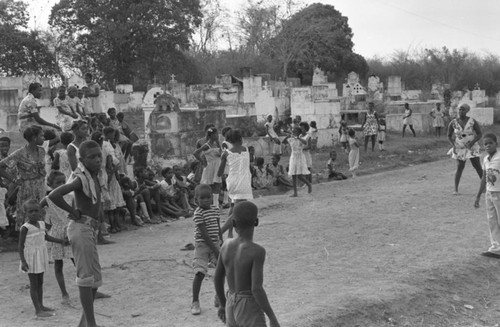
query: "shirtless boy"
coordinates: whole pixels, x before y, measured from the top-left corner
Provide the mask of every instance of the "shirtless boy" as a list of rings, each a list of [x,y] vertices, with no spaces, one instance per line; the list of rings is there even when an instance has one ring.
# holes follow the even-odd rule
[[[280,327],[277,319],[270,305],[265,291],[263,287],[263,269],[265,257],[265,248],[253,242],[254,227],[258,225],[257,210],[256,204],[246,201],[236,203],[233,213],[233,224],[238,234],[237,238],[226,240],[221,249],[214,277],[214,282],[217,295],[220,301],[220,306],[218,310],[218,316],[226,325],[231,327],[250,326],[255,327],[266,326],[264,314],[268,316],[271,327]],[[227,275],[228,287],[227,300],[224,291],[224,279]]]
[[[80,161],[73,173],[74,178],[67,184],[63,185],[52,191],[49,195],[50,200],[55,204],[70,214],[70,221],[67,232],[71,244],[77,271],[77,276],[76,280],[79,290],[83,311],[79,327],[96,327],[93,303],[98,287],[102,285],[102,279],[96,243],[96,239],[99,223],[98,218],[101,213],[101,190],[102,180],[100,176],[102,161],[101,149],[95,141],[85,141],[79,146]],[[63,195],[74,191],[76,209],[64,201]]]

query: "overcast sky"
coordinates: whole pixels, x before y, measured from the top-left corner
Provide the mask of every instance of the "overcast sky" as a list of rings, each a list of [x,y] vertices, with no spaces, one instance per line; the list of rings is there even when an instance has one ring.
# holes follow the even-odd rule
[[[478,1],[462,0],[318,0],[299,0],[306,5],[318,2],[332,5],[349,19],[349,24],[354,34],[354,51],[368,58],[378,55],[383,57],[389,56],[396,50],[403,50],[446,46],[451,49],[461,49],[465,48],[478,53],[492,53],[500,56],[500,30],[498,22],[500,15],[500,0],[482,0]],[[51,7],[58,0],[26,0],[30,4],[31,28],[35,25],[46,29]],[[249,1],[245,0],[220,0],[223,5],[233,12],[239,9]],[[264,3],[268,0],[260,0]]]

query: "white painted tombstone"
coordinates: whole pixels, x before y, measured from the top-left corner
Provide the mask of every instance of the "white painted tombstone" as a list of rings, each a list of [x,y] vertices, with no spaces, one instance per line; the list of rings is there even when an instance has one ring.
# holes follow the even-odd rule
[[[116,87],[116,93],[123,94],[128,94],[133,93],[133,85],[131,84],[117,84]]]
[[[403,90],[401,94],[401,98],[402,100],[406,100],[415,101],[420,100],[420,95],[421,97],[422,91],[420,90]]]
[[[466,114],[470,117],[474,118],[479,124],[484,126],[493,125],[494,121],[494,108],[490,107],[487,107],[483,108],[471,108],[471,110]]]
[[[401,76],[397,76],[393,75],[388,77],[388,94],[391,96],[401,96],[402,90]]]
[[[148,90],[143,99],[142,110],[143,108],[144,118],[145,130],[148,131],[148,126],[147,126],[151,112],[155,109],[155,99],[160,95],[166,93],[164,88],[162,87],[154,87],[149,90]],[[144,134],[147,136],[150,133],[148,132]]]

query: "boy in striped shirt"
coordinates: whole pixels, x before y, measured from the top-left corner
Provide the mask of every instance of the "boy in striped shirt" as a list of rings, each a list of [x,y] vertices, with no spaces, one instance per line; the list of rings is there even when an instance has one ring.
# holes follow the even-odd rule
[[[199,300],[199,296],[201,285],[206,274],[210,263],[215,265],[218,259],[222,235],[220,227],[220,212],[219,208],[212,205],[212,191],[210,186],[206,184],[199,184],[195,190],[195,196],[198,206],[194,213],[195,231],[195,246],[193,263],[193,267],[195,274],[193,281],[193,300],[190,312],[194,315],[199,315],[201,311]],[[216,298],[215,304],[217,307],[218,303]]]

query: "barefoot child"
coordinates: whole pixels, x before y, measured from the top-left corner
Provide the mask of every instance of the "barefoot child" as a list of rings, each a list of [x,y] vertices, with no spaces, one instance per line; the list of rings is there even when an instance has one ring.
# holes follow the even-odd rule
[[[224,152],[221,159],[221,164],[219,168],[218,174],[222,175],[226,167],[228,168],[228,174],[226,179],[229,196],[231,200],[231,207],[228,216],[228,218],[222,229],[222,233],[229,229],[228,235],[232,238],[232,227],[231,216],[234,205],[236,202],[253,199],[253,196],[251,183],[250,158],[248,149],[242,145],[242,135],[240,130],[236,129],[227,133],[227,140],[232,144],[231,148]]]
[[[350,128],[348,133],[349,137],[348,140],[350,149],[349,154],[349,165],[350,169],[348,170],[352,172],[352,177],[355,178],[356,176],[356,170],[358,169],[359,165],[359,145],[357,142],[355,133],[354,129]]]
[[[478,209],[481,195],[486,187],[486,209],[490,235],[490,241],[491,245],[487,251],[482,253],[483,256],[496,258],[500,258],[500,211],[499,213],[500,201],[499,197],[500,191],[500,154],[497,150],[498,144],[496,134],[488,133],[483,136],[483,141],[487,154],[484,158],[483,163],[483,174],[480,185],[474,205]]]
[[[51,225],[50,231],[49,233],[52,237],[60,239],[67,239],[67,226],[70,221],[66,212],[57,206],[46,196],[41,203],[42,207],[47,205],[46,217],[49,221]],[[68,303],[69,297],[66,288],[63,270],[63,259],[71,259],[73,262],[73,255],[70,247],[55,243],[52,243],[48,245],[51,258],[54,262],[54,266],[55,276],[62,293],[63,303]],[[48,186],[53,190],[66,183],[66,179],[64,173],[57,171],[52,171],[47,179]],[[68,203],[73,203],[73,194],[69,193],[64,196],[64,200]]]
[[[277,186],[281,186],[282,185],[288,187],[293,187],[292,183],[285,177],[285,172],[283,166],[279,163],[281,156],[279,155],[273,155],[271,161],[271,163],[266,164],[266,169],[268,173],[272,178],[273,185]]]
[[[80,300],[83,308],[83,312],[79,326],[95,327],[94,300],[98,287],[102,285],[101,269],[96,244],[96,237],[99,224],[98,220],[102,210],[101,205],[101,188],[105,182],[101,172],[102,158],[101,149],[95,141],[85,141],[79,146],[80,162],[74,173],[70,182],[52,191],[49,195],[49,199],[56,205],[70,214],[70,221],[67,231],[76,265],[76,281],[79,288]],[[74,191],[76,209],[64,200],[64,195]]]
[[[216,206],[212,206],[212,191],[209,185],[205,184],[201,184],[196,187],[195,194],[197,200],[198,206],[194,213],[195,231],[195,246],[193,263],[193,267],[195,274],[192,287],[193,296],[191,308],[192,315],[199,315],[201,311],[199,300],[199,296],[202,282],[208,270],[209,263],[216,264],[219,254],[220,244],[222,237],[220,226],[220,209]]]
[[[329,172],[328,179],[331,180],[342,180],[347,179],[347,175],[346,177],[343,173],[337,171],[335,166],[335,162],[337,158],[337,152],[333,149],[330,153],[330,158],[327,163],[327,167]]]
[[[292,152],[290,157],[289,168],[288,172],[292,179],[294,194],[293,192],[292,197],[297,197],[297,179],[299,179],[305,183],[308,187],[308,193],[312,193],[312,186],[307,177],[310,173],[307,167],[306,157],[301,149],[308,144],[305,140],[299,137],[302,131],[301,127],[294,127],[292,133],[292,138],[289,134],[282,143],[287,143],[290,145]]]
[[[52,237],[46,234],[45,222],[41,219],[41,211],[40,204],[36,201],[32,199],[27,201],[23,205],[27,220],[28,221],[21,226],[19,240],[20,270],[28,274],[30,282],[30,293],[32,301],[34,305],[37,317],[48,317],[53,316],[53,309],[43,306],[43,277],[45,270],[47,270],[49,261],[47,248],[45,242],[46,241],[54,242],[67,245],[70,244],[66,241]]]
[[[223,244],[216,268],[214,279],[215,290],[220,301],[218,316],[228,326],[266,326],[265,315],[269,318],[271,327],[279,327],[278,321],[271,307],[262,284],[264,263],[266,251],[263,247],[253,242],[254,227],[258,226],[257,207],[252,202],[244,201],[235,205],[233,213],[233,224],[238,234],[237,238],[228,240]],[[224,283],[226,276],[228,285],[227,300],[224,288]]]

